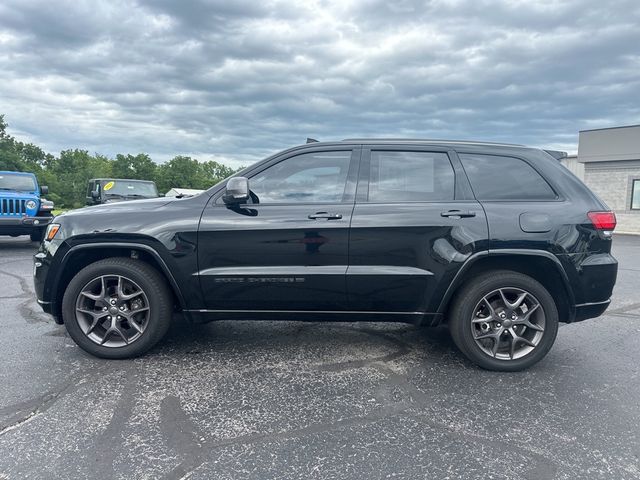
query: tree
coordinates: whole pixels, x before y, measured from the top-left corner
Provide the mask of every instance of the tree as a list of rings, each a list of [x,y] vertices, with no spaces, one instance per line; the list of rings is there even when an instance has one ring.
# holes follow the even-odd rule
[[[96,177],[111,177],[111,161],[106,157],[99,155],[92,156],[85,150],[74,149],[61,151],[60,156],[52,161],[47,170],[47,180],[50,184],[51,198],[62,206],[69,207],[79,207],[84,206],[88,179]]]
[[[200,162],[188,156],[176,156],[168,162],[158,165],[146,154],[118,154],[114,160],[98,154],[90,155],[87,150],[75,149],[64,150],[57,156],[51,155],[36,145],[18,141],[8,133],[4,116],[0,114],[0,170],[26,171],[35,173],[41,185],[48,185],[50,190],[48,197],[55,202],[58,207],[69,208],[84,206],[88,179],[103,177],[155,180],[161,193],[175,187],[202,189],[208,188],[234,173],[235,169],[214,161]]]
[[[157,164],[153,162],[149,155],[142,153],[135,155],[128,154],[126,155],[120,154],[116,155],[116,159],[112,161],[112,176],[115,178],[124,178],[146,180],[153,180],[156,178]]]
[[[204,176],[208,185],[207,188],[218,183],[228,177],[234,174],[237,170],[223,164],[221,164],[215,161],[208,161],[201,164]]]
[[[174,187],[193,188],[202,188],[201,169],[200,165],[196,160],[186,156],[177,156],[158,167],[157,184],[160,192],[165,192]]]
[[[20,142],[7,133],[7,128],[8,124],[4,121],[4,115],[0,115],[0,170],[19,171],[25,171],[35,173],[41,181],[44,166],[53,159],[53,156],[44,152],[41,148],[33,144]]]
[[[0,170],[22,171],[23,164],[21,158],[16,149],[15,140],[6,132],[7,124],[4,120],[4,115],[0,115]]]

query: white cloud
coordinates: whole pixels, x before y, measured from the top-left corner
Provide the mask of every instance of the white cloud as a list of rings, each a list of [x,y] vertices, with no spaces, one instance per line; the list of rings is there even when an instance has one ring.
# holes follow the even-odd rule
[[[234,165],[245,164],[280,149],[302,142],[307,137],[334,139],[357,136],[405,136],[497,140],[574,150],[579,128],[638,123],[640,112],[636,99],[640,96],[640,29],[640,9],[635,1],[505,1],[471,0],[393,1],[233,1],[75,1],[13,0],[0,4],[0,108],[15,133],[54,152],[64,148],[78,147],[111,155],[121,152],[149,152],[159,162],[178,154],[194,154],[203,159],[225,159]]]

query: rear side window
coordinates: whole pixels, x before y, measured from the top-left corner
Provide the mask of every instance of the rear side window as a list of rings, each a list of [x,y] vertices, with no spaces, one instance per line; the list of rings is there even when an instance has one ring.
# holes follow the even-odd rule
[[[458,154],[461,160],[477,199],[482,200],[552,200],[558,197],[549,185],[536,170],[527,163],[517,158],[501,156],[472,154]]]
[[[448,157],[445,153],[408,151],[375,151],[371,151],[369,192],[368,201],[380,203],[397,202],[423,202],[452,200],[454,196],[455,178],[454,172]]]

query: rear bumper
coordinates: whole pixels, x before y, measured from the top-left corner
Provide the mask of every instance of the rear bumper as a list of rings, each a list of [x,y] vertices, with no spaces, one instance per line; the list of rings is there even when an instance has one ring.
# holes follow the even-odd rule
[[[608,308],[617,277],[618,263],[614,257],[607,253],[600,253],[582,257],[577,255],[572,257],[574,268],[570,275],[570,279],[575,296],[575,315],[571,321],[576,322],[600,316]]]
[[[612,300],[608,299],[607,301],[601,302],[590,303],[580,304],[575,306],[575,317],[574,321],[577,322],[588,319],[597,317],[603,314],[610,304]]]

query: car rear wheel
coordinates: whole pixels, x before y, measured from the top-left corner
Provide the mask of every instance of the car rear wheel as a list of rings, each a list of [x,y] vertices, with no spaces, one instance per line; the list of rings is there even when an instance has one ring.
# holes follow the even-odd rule
[[[518,371],[528,368],[538,362],[548,353],[556,338],[558,327],[558,312],[552,296],[541,284],[532,278],[519,273],[507,271],[494,271],[483,275],[467,283],[457,294],[450,312],[449,326],[453,340],[464,355],[482,368],[503,371]]]
[[[93,263],[83,269],[71,280],[64,294],[62,307],[64,323],[70,335],[77,344],[86,351],[98,357],[116,359],[129,358],[141,355],[150,349],[164,336],[170,324],[172,311],[171,294],[167,288],[164,279],[155,269],[141,261],[127,258],[110,258]]]

